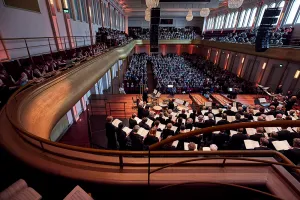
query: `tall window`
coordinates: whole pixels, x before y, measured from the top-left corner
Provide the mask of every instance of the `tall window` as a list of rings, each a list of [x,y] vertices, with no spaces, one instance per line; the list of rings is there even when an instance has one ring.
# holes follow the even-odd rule
[[[219,17],[216,17],[216,23],[214,25],[214,29],[215,29],[219,28],[217,26],[219,21]]]
[[[275,8],[275,3],[271,3],[269,6],[269,8]]]
[[[238,25],[238,28],[242,27],[244,19],[245,14],[245,10],[243,10],[240,17]]]
[[[244,19],[243,26],[241,27],[247,27],[249,21],[249,17],[251,12],[251,9],[248,9],[246,12]]]
[[[232,25],[232,28],[235,28],[236,26],[238,14],[238,12],[235,12]]]
[[[222,15],[221,18],[220,29],[224,28],[223,27],[225,15]]]
[[[99,24],[98,19],[98,4],[97,0],[92,0],[92,6],[93,14],[92,15],[94,24]]]
[[[300,0],[294,0],[291,8],[288,13],[288,17],[285,24],[292,24],[294,20],[294,18],[295,18],[300,4]],[[299,18],[298,17],[297,23],[300,23],[298,22],[299,20]]]
[[[233,28],[233,23],[234,13],[232,12],[230,16],[229,21],[228,28]]]
[[[86,5],[85,0],[81,0],[81,4],[82,16],[82,20],[86,22],[89,20],[87,20]]]
[[[257,10],[256,6],[254,9],[253,7],[250,17],[248,27],[251,27],[253,24]]]
[[[229,12],[226,17],[225,28],[228,28],[228,24],[230,15]]]
[[[259,26],[261,22],[263,15],[265,11],[268,7],[267,5],[263,5],[263,6],[259,15],[259,17],[258,17],[256,26]]]
[[[81,15],[80,6],[80,2],[79,1],[81,0],[75,0],[73,1],[76,15],[76,20],[81,20]]]

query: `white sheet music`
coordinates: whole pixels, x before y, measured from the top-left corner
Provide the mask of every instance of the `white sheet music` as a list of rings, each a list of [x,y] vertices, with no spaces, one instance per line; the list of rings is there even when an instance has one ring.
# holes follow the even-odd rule
[[[142,136],[145,137],[146,137],[149,131],[143,128],[140,128],[137,133]]]
[[[231,130],[230,131],[230,135],[231,137],[236,134],[237,134],[237,131]]]
[[[208,110],[207,110],[202,110],[201,112],[203,116],[207,111],[208,113]]]
[[[81,187],[77,185],[64,199],[65,200],[93,200],[93,198],[88,195]]]
[[[178,127],[174,126],[172,126],[171,129],[172,130],[175,132],[177,131]]]
[[[209,120],[208,116],[204,116],[204,120]]]
[[[266,121],[273,121],[275,119],[273,115],[267,115],[266,117]]]
[[[159,138],[161,137],[161,133],[163,133],[161,131],[157,131],[156,133],[156,137]]]
[[[139,124],[142,120],[137,117],[136,117],[133,119],[137,121],[137,124]]]
[[[0,199],[11,199],[11,197],[20,191],[28,187],[26,182],[22,179],[20,179],[14,183],[7,188],[3,191],[0,194]]]
[[[236,107],[232,107],[231,110],[235,112],[237,112],[237,108]]]
[[[267,133],[276,132],[279,130],[275,127],[264,127],[264,128],[266,132]]]
[[[278,151],[283,150],[287,150],[291,148],[288,142],[286,141],[288,140],[284,140],[282,141],[273,141],[272,143],[276,150]]]
[[[179,104],[183,105],[184,101],[180,99],[175,99],[175,101],[178,105]]]
[[[162,129],[161,130],[165,129],[166,125],[160,123],[158,127],[158,129]]]
[[[257,116],[253,116],[253,121],[257,121],[258,117]]]
[[[123,122],[122,121],[118,119],[116,119],[111,123],[116,127],[118,127],[119,123]]]
[[[260,98],[258,99],[260,103],[267,103],[266,99],[264,98]]]
[[[202,150],[205,151],[211,151],[210,147],[203,147]]]
[[[253,149],[257,147],[259,147],[259,143],[256,141],[251,140],[247,139],[249,140],[244,140],[244,142],[246,149]]]
[[[189,102],[185,102],[184,106],[185,105],[187,108],[189,106]]]
[[[222,120],[222,117],[215,117],[216,121],[216,123],[221,120]]]
[[[227,116],[227,120],[230,122],[235,121],[235,116]]]
[[[269,139],[269,137],[267,133],[264,133],[265,138],[268,139]]]
[[[150,127],[151,127],[153,122],[154,121],[148,118],[147,122],[145,123]]]
[[[252,135],[254,135],[256,133],[256,129],[254,128],[246,128],[246,131],[249,136]]]
[[[125,127],[122,129],[125,133],[126,132],[127,135],[133,130],[128,127]]]
[[[178,140],[174,141],[173,140],[172,146],[177,147],[178,144]]]
[[[158,92],[155,88],[153,92],[154,94],[158,94],[156,93]]]
[[[11,198],[9,199],[12,200],[38,200],[42,199],[42,196],[38,193],[32,188],[30,187],[28,187],[20,191]]]

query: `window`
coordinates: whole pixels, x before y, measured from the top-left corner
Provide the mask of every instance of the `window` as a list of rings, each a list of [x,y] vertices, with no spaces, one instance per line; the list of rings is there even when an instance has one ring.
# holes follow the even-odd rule
[[[87,18],[86,7],[85,0],[81,0],[81,5],[82,17],[82,21],[88,22],[86,21],[88,21]]]
[[[231,13],[229,21],[228,28],[233,28],[233,27],[234,13]]]
[[[277,6],[279,8],[283,8],[285,4],[285,1],[281,1]]]
[[[223,27],[225,15],[222,15],[221,18],[220,29],[224,28]]]
[[[267,5],[264,5],[261,10],[261,11],[257,20],[257,22],[256,26],[259,26],[261,22],[264,12],[268,7]]]
[[[252,9],[249,21],[248,27],[251,27],[253,24],[254,20],[257,10],[256,6],[255,8]]]
[[[288,13],[288,17],[285,24],[292,24],[296,15],[300,4],[300,0],[294,0],[291,8],[289,12]],[[297,23],[299,23],[299,19],[298,17]]]
[[[219,21],[219,17],[216,18],[216,23],[214,25],[214,29],[217,29],[218,21]]]
[[[74,1],[74,6],[76,14],[76,20],[81,20],[80,4],[80,2],[79,1],[81,0],[75,0]]]
[[[69,13],[71,18],[75,20],[76,18],[74,15],[73,8],[71,4],[70,5],[70,0],[68,0],[64,2],[64,7],[69,9]]]
[[[240,17],[238,25],[238,28],[242,27],[244,19],[245,14],[245,10],[243,10]]]
[[[249,17],[251,12],[251,9],[248,9],[246,12],[244,19],[243,26],[241,27],[247,27],[249,21]]]
[[[275,8],[275,3],[271,3],[269,6],[269,8]]]
[[[228,24],[230,15],[228,12],[226,19],[225,28],[228,28]]]
[[[94,24],[99,24],[98,19],[98,4],[97,0],[92,0],[93,15],[91,16],[93,16],[93,20]]]
[[[238,12],[235,12],[232,25],[232,28],[235,28],[237,23]]]

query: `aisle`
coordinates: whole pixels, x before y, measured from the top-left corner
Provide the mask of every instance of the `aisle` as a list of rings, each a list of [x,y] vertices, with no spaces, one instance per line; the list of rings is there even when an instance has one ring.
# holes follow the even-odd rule
[[[149,61],[147,64],[147,70],[148,84],[149,92],[151,93],[156,87],[156,81],[154,80],[154,76],[152,68],[152,65]]]

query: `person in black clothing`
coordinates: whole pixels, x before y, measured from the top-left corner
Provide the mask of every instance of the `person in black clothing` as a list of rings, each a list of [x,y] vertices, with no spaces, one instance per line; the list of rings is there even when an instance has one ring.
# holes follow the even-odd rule
[[[260,147],[255,147],[254,150],[273,150],[269,148],[268,149],[269,141],[269,140],[265,138],[261,137],[259,143],[260,141]]]
[[[146,123],[148,120],[145,116],[140,123],[138,125],[143,128],[147,130],[150,130],[150,126],[147,124]]]
[[[244,111],[242,107],[238,107],[238,109],[237,113],[241,114],[239,115],[244,115]]]
[[[230,137],[229,136],[226,132],[227,131],[222,131],[222,130],[217,134],[213,134],[212,137],[212,143],[216,145],[217,145],[219,150],[224,150],[225,148],[226,150],[225,145],[229,140]]]
[[[270,135],[268,141],[269,142],[268,147],[269,148],[273,150],[276,150],[272,142],[275,141],[279,140],[278,139],[278,134],[275,132],[274,132],[270,133]]]
[[[152,128],[149,132],[147,136],[144,141],[144,145],[145,145],[149,146],[158,142],[159,142],[159,140],[156,136],[156,130],[157,132],[156,128]]]
[[[161,149],[165,151],[174,150],[176,150],[176,148],[177,147],[173,146],[173,142],[169,143],[168,143],[164,145],[163,145]],[[169,138],[173,136],[170,135],[166,138]]]
[[[198,118],[198,122],[195,122],[194,125],[195,127],[200,128],[205,128],[205,123],[204,116],[203,115],[199,115]]]
[[[244,113],[244,118],[239,120],[242,122],[250,122],[249,118],[250,116],[250,114],[248,113]]]
[[[290,130],[289,132],[287,129],[289,127],[281,127],[281,130],[277,132],[278,136],[278,140],[287,140],[290,145],[294,144],[293,143],[291,136]]]
[[[227,116],[235,116],[236,113],[230,109],[233,108],[229,105],[228,104],[227,111],[226,109],[223,113],[227,114]]]
[[[273,98],[275,99],[272,101],[270,105],[273,105],[276,109],[277,107],[279,104],[279,103],[277,98]]]
[[[187,119],[187,115],[185,113],[185,109],[182,109],[182,113],[178,115],[178,118],[180,118],[180,117],[184,119]]]
[[[157,127],[160,125],[160,121],[157,120],[153,122],[152,127],[152,128],[156,128],[157,131],[163,131],[159,128]]]
[[[193,127],[193,119],[192,118],[188,118],[186,122],[186,129],[190,129],[190,131]]]
[[[168,105],[168,109],[174,110],[175,107],[174,104],[175,99],[171,99],[173,100],[169,101]]]
[[[172,125],[170,122],[168,125],[167,123],[166,129],[163,130],[161,134],[161,136],[162,140],[166,139],[168,136],[174,136],[175,134],[173,130],[171,130],[172,126]]]
[[[214,115],[212,112],[212,107],[208,107],[208,111],[203,115],[208,116],[210,114]]]
[[[127,138],[126,145],[129,150],[133,150],[140,151],[144,150],[143,140],[144,138],[140,135],[137,133],[140,127],[137,124],[133,129],[133,130],[129,135]]]
[[[161,122],[159,123],[166,124],[165,119],[163,117],[163,113],[161,113],[158,115],[160,116],[155,119]]]
[[[124,127],[122,121],[121,124],[120,122],[116,131],[117,136],[117,140],[119,144],[119,149],[122,150],[126,150],[126,132],[122,130],[123,128]]]
[[[108,141],[107,144],[107,148],[110,149],[117,150],[119,145],[118,144],[116,134],[116,129],[114,125],[112,124],[113,118],[112,116],[108,116],[106,119],[106,125],[105,123],[106,132],[106,136]]]
[[[286,110],[286,111],[290,111],[296,103],[297,101],[297,97],[296,96],[292,96],[287,102],[285,106]]]
[[[221,108],[219,108],[219,113],[214,116],[217,117],[222,117],[223,111],[223,109]]]
[[[196,110],[192,110],[194,111],[190,114],[190,118],[193,119],[194,123],[195,121],[196,116],[197,118],[197,113],[196,115],[197,111]]]
[[[266,115],[274,115],[272,116],[276,117],[276,113],[277,115],[275,108],[276,107],[272,105],[268,108],[270,108],[270,110],[267,114],[266,112]]]
[[[260,139],[265,137],[263,133],[264,132],[264,128],[263,127],[259,127],[256,129],[256,133],[255,134],[250,136],[249,139],[260,142]]]
[[[144,110],[143,108],[143,117],[148,117],[150,113],[149,110],[149,106],[146,106]]]
[[[168,114],[168,119],[165,120],[165,123],[168,124],[170,123],[173,124],[172,117],[171,113],[169,116]]]
[[[215,120],[213,119],[214,117],[212,113],[209,113],[208,116],[208,120],[204,120],[206,121],[204,123],[206,128],[207,127],[215,126]]]
[[[230,123],[240,123],[241,121],[241,115],[238,113],[236,113],[235,118],[237,120],[235,120]]]
[[[138,118],[142,119],[143,117],[144,110],[143,105],[143,103],[141,102],[138,107]]]
[[[134,112],[129,120],[129,128],[132,129],[133,129],[134,126],[137,125],[137,121],[134,119],[136,116],[136,115]]]
[[[143,102],[144,102],[148,103],[148,88],[144,88],[146,89],[144,90],[142,98],[143,98]]]
[[[295,138],[293,141],[293,148],[288,150],[284,151],[284,155],[288,158],[296,165],[298,165],[300,161],[300,138]]]
[[[282,85],[280,85],[276,88],[275,93],[276,94],[282,94],[283,92]]]
[[[227,120],[227,116],[224,112],[222,115],[222,119],[217,122],[217,125],[223,125],[231,123]]]
[[[184,126],[183,119],[184,118],[179,117],[178,119],[177,117],[177,122],[173,125],[177,127],[178,127],[178,130],[183,124]]]
[[[255,116],[262,116],[260,115],[265,114],[265,110],[264,107],[260,107],[259,110],[260,111],[256,113]]]
[[[240,150],[244,149],[244,140],[249,138],[246,136],[248,135],[243,134],[243,128],[242,128],[238,130],[237,134],[235,134],[231,137],[229,141],[228,146],[230,150]]]
[[[153,121],[157,120],[154,118],[154,114],[156,114],[152,111],[150,111],[148,118]]]

